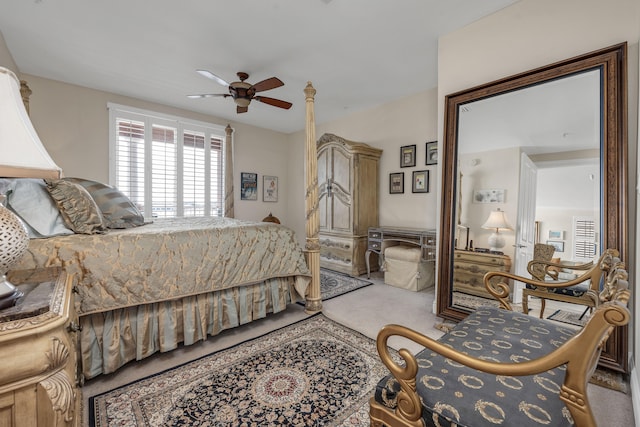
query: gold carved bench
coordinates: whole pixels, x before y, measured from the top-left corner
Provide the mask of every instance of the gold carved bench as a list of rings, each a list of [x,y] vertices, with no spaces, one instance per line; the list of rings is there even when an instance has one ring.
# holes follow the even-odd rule
[[[386,325],[377,336],[377,348],[381,358],[392,373],[380,381],[370,402],[371,426],[424,426],[457,425],[461,426],[508,425],[521,427],[542,425],[596,427],[586,391],[588,381],[596,367],[602,347],[614,328],[629,323],[630,315],[627,304],[630,297],[627,272],[615,249],[604,251],[598,262],[603,285],[594,311],[583,328],[577,332],[547,320],[512,311],[508,301],[509,287],[505,282],[490,284],[490,279],[497,276],[507,279],[525,279],[508,273],[487,273],[484,278],[486,289],[502,303],[502,308],[480,307],[437,341],[400,325]],[[386,345],[391,336],[402,336],[427,348],[415,355],[402,348],[394,357]]]

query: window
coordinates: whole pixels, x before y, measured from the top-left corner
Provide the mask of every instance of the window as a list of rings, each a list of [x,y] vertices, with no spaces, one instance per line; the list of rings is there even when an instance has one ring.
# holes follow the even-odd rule
[[[586,262],[593,260],[596,255],[596,243],[595,220],[591,217],[573,217],[574,247],[573,259],[577,261]]]
[[[224,196],[223,140],[225,133],[223,127],[205,123],[199,123],[183,119],[117,105],[109,103],[110,133],[110,182],[127,195],[147,217],[222,216],[224,211]]]

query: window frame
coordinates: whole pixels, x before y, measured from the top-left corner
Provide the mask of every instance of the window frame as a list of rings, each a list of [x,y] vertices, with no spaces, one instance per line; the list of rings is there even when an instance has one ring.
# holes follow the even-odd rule
[[[224,126],[156,112],[114,103],[108,103],[109,123],[109,184],[115,186],[117,179],[117,170],[116,166],[117,158],[117,120],[122,119],[135,121],[144,123],[145,154],[144,171],[144,197],[145,203],[143,215],[148,219],[153,219],[153,203],[147,202],[152,200],[151,180],[146,178],[151,176],[151,156],[152,132],[153,126],[168,126],[176,129],[176,213],[175,217],[184,217],[184,135],[185,131],[204,134],[205,142],[215,139],[220,140],[220,158],[219,175],[220,189],[219,193],[220,201],[219,217],[224,215],[225,157],[226,132]],[[194,215],[199,217],[204,216],[217,216],[212,213],[211,175],[212,177],[210,150],[205,152],[205,204],[204,215]]]

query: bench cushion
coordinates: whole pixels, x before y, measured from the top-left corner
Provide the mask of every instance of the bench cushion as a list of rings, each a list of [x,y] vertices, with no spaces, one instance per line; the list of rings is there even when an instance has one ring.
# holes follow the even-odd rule
[[[423,407],[422,416],[427,426],[449,425],[453,422],[460,426],[516,426],[521,427],[535,425],[572,426],[573,422],[568,410],[558,396],[564,378],[565,370],[563,366],[541,374],[522,377],[507,377],[488,374],[471,369],[445,358],[426,348],[415,356],[420,366],[416,383]],[[438,340],[475,357],[492,361],[509,363],[526,361],[547,354],[564,343],[575,331],[535,317],[491,307],[481,307]],[[378,383],[375,394],[375,401],[394,409],[400,386],[391,374]]]

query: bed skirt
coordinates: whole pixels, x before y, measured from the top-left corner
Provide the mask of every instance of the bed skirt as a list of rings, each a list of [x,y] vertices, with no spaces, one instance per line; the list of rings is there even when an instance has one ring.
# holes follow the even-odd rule
[[[80,317],[81,336],[82,369],[85,380],[101,374],[111,373],[130,361],[143,359],[157,352],[166,352],[177,348],[179,344],[190,345],[226,330],[265,317],[269,313],[276,313],[285,309],[289,303],[296,302],[299,296],[294,288],[295,277],[274,278],[260,283],[162,302],[92,314]]]

